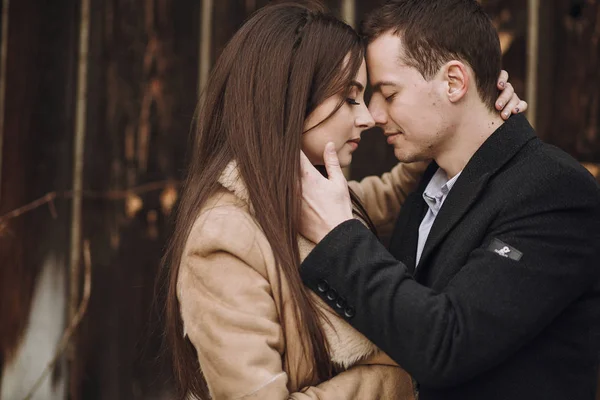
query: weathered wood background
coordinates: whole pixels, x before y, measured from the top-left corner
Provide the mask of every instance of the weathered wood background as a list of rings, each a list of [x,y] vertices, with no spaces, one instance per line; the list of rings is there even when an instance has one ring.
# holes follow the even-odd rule
[[[85,125],[84,190],[97,193],[83,198],[82,238],[91,241],[92,291],[89,307],[71,347],[33,397],[39,399],[170,399],[169,361],[160,354],[161,328],[154,306],[155,277],[169,228],[169,219],[185,164],[188,136],[196,104],[200,62],[202,7],[207,0],[91,0],[87,110]],[[70,190],[72,178],[81,0],[12,0],[8,8],[5,68],[3,120],[0,150],[0,217],[49,192]],[[0,224],[0,400],[22,399],[50,360],[68,321],[70,200],[59,196],[55,201]],[[600,110],[600,3],[596,0],[543,0],[539,49],[539,77],[536,125],[541,136],[587,163],[600,164],[599,122]],[[527,6],[524,0],[483,0],[484,5],[493,17],[502,36],[505,66],[518,93],[526,98]],[[211,63],[246,17],[268,0],[214,0],[210,42]],[[353,179],[383,172],[394,164],[394,158],[377,129],[366,133],[350,172]],[[341,16],[345,4],[354,4],[357,21],[380,2],[374,1],[327,0],[327,4]],[[146,191],[130,190],[155,181]]]

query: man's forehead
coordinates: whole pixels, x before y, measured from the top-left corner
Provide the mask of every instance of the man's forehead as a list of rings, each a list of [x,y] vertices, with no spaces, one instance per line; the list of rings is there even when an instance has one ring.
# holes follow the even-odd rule
[[[376,39],[367,46],[366,57],[368,69],[379,67],[391,66],[398,67],[408,67],[402,58],[403,50],[401,38],[397,35],[390,33],[381,36]]]
[[[367,48],[367,52],[377,52],[381,51],[388,52],[394,49],[394,53],[398,53],[403,46],[404,42],[403,36],[392,31],[387,31],[379,36],[368,43]]]
[[[408,65],[403,61],[393,57],[390,62],[378,62],[369,66],[369,62],[367,60],[367,68],[369,85],[373,91],[380,91],[386,88],[394,89],[403,86],[403,82],[414,78],[413,73],[414,67]]]
[[[410,70],[412,67],[408,65],[399,57],[383,57],[379,58],[372,56],[374,57],[367,57],[367,72],[370,83],[373,87],[397,86],[399,77]]]

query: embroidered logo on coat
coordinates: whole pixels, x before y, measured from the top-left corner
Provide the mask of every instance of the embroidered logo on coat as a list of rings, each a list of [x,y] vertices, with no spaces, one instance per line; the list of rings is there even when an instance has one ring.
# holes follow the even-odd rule
[[[521,252],[496,238],[495,237],[488,247],[488,250],[492,251],[500,256],[511,259],[517,261],[521,259],[523,254]]]
[[[511,251],[509,247],[506,246],[501,249],[497,249],[493,251],[500,255],[504,257],[508,257],[508,253]]]

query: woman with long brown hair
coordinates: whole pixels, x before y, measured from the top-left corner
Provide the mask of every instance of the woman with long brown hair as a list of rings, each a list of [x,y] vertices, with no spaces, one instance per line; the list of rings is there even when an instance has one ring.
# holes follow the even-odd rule
[[[300,201],[300,150],[316,165],[321,164],[324,145],[333,140],[341,163],[348,164],[364,130],[374,125],[363,99],[367,79],[363,45],[358,35],[347,25],[324,12],[319,6],[284,3],[264,7],[250,18],[227,45],[214,68],[200,106],[189,169],[177,215],[175,231],[164,261],[169,275],[166,312],[167,337],[172,353],[175,377],[183,398],[192,395],[201,399],[412,399],[413,391],[411,377],[304,286],[296,269],[314,245],[298,235],[297,224]],[[414,188],[423,167],[400,165],[384,177],[353,184],[375,218],[371,220],[357,196],[353,194],[356,216],[372,228],[393,220],[406,194]],[[323,286],[338,308],[353,312],[335,292]]]

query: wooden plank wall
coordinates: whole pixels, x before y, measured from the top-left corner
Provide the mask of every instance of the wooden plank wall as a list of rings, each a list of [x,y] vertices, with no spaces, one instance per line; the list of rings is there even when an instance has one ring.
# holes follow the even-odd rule
[[[543,82],[551,98],[551,104],[543,118],[552,121],[547,128],[547,140],[555,144],[582,161],[596,164],[600,163],[600,17],[600,1],[555,0],[552,36],[550,38],[549,58],[554,71],[551,80]]]
[[[117,191],[121,194],[142,185],[158,182],[155,189],[144,193],[130,192],[120,201],[102,199],[88,200],[84,203],[83,236],[90,238],[93,264],[93,292],[78,342],[78,356],[71,370],[72,377],[70,393],[72,399],[144,399],[159,398],[167,389],[168,362],[159,357],[161,326],[153,309],[154,283],[167,234],[170,200],[160,201],[174,189],[168,182],[179,180],[186,156],[187,139],[196,103],[200,2],[188,0],[92,0],[90,72],[84,187],[101,192]]]
[[[71,140],[73,132],[75,59],[77,40],[78,0],[67,0],[59,2],[41,2],[34,0],[21,0],[10,2],[7,47],[4,119],[0,201],[0,216],[51,191],[69,189],[71,182]],[[56,219],[47,205],[4,223],[0,228],[0,386],[0,396],[8,399],[21,398],[41,373],[53,353],[63,329],[66,306],[66,286],[65,263],[69,240],[68,231],[68,202],[55,201]],[[62,397],[60,386],[66,372],[60,365],[40,389],[38,398],[53,399],[57,396]],[[44,308],[48,299],[55,306],[49,310]]]

